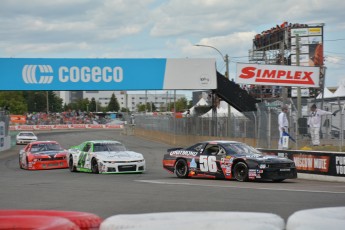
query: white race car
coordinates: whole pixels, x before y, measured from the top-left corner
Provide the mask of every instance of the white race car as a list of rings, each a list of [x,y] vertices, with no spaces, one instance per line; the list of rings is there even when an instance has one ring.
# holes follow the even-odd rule
[[[107,140],[93,140],[84,142],[79,145],[71,147],[68,151],[67,157],[68,161],[69,168],[71,172],[82,171],[82,172],[103,173],[140,173],[144,172],[146,167],[144,158],[142,154],[135,152],[126,150],[126,147],[121,143],[117,141]]]
[[[27,144],[38,140],[37,136],[32,132],[26,131],[22,131],[24,132],[19,132],[16,136],[16,144]]]

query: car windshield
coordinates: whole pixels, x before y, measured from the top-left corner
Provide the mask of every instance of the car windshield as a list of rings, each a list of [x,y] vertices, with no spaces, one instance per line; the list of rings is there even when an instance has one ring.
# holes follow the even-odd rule
[[[35,144],[31,146],[31,152],[50,151],[60,151],[64,149],[58,144],[54,143],[45,143],[43,144]]]
[[[98,144],[94,144],[94,152],[109,151],[124,151],[126,150],[125,146],[120,143],[96,143]]]
[[[32,133],[20,133],[19,136],[34,136],[34,134]]]
[[[246,144],[242,143],[228,143],[224,145],[228,153],[233,154],[243,154],[248,155],[261,154],[261,152],[254,148]]]

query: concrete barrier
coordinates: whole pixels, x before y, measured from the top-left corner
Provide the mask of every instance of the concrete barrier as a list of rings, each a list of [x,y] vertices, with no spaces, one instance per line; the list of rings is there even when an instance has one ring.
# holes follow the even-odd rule
[[[310,209],[298,211],[294,213],[288,218],[286,226],[286,230],[338,230],[345,229],[345,206],[343,207],[334,207],[324,208]]]
[[[152,230],[177,230],[175,229],[186,230],[196,229],[200,230],[221,229],[261,230],[281,230],[285,229],[285,221],[279,216],[271,213],[239,212],[213,212],[171,212],[123,215],[117,215],[109,217],[102,222],[100,226],[100,230],[126,229],[137,230],[149,229]]]

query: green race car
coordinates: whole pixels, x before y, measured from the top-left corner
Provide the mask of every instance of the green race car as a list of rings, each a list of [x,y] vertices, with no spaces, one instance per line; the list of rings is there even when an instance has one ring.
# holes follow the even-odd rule
[[[68,155],[67,156],[69,168],[71,172],[82,171],[80,172],[105,173],[140,173],[144,172],[146,167],[144,158],[142,154],[135,152],[126,150],[126,147],[121,143],[117,141],[107,140],[92,140],[90,141],[86,141],[76,146],[71,147],[68,151]]]

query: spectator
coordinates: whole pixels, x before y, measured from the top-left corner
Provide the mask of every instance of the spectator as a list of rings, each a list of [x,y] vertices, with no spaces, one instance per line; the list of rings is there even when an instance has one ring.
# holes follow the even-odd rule
[[[336,114],[328,111],[320,110],[322,109],[317,109],[317,107],[314,103],[311,107],[311,111],[309,117],[308,116],[308,121],[307,123],[310,130],[311,138],[313,147],[314,146],[319,146],[320,144],[320,138],[319,136],[321,124],[321,116],[324,115],[331,115],[331,113],[334,117]]]
[[[288,132],[289,122],[287,118],[288,107],[287,105],[283,105],[282,107],[282,111],[278,116],[278,120],[279,136],[278,149],[283,149],[283,134],[284,132]]]

